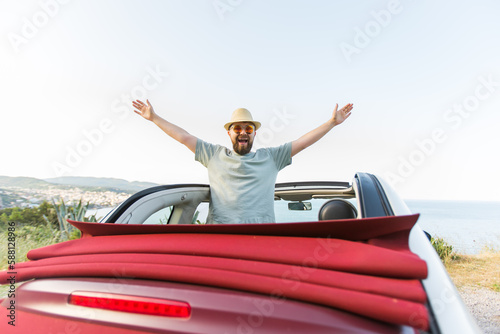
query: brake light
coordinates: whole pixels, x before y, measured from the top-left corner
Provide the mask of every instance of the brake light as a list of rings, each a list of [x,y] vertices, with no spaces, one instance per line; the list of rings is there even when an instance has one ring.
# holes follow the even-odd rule
[[[171,317],[186,318],[190,316],[191,312],[191,308],[189,304],[185,302],[172,300],[116,294],[109,294],[77,291],[69,295],[69,304],[86,307],[125,312],[133,313]]]

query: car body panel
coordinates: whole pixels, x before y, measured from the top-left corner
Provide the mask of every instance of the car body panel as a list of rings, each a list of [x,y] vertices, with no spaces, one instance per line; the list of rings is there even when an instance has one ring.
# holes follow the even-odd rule
[[[22,306],[19,310],[29,319],[31,315],[37,315],[36,319],[51,318],[60,319],[59,327],[64,328],[62,319],[72,322],[74,330],[86,328],[91,325],[99,326],[103,329],[116,327],[135,331],[167,333],[247,333],[251,332],[264,333],[367,333],[408,333],[408,328],[381,323],[341,311],[312,304],[298,302],[281,298],[202,286],[159,281],[94,278],[85,279],[45,279],[28,282],[20,289]],[[158,298],[166,298],[189,302],[192,308],[192,313],[190,319],[181,319],[153,316],[147,316],[106,310],[92,309],[68,305],[67,300],[70,293],[81,290],[86,291],[101,291],[105,293],[117,293]],[[27,320],[21,317],[18,321],[19,325]]]

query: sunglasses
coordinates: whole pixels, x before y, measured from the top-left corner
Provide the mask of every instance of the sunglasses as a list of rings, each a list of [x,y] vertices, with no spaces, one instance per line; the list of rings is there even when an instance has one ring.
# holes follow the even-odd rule
[[[254,126],[250,125],[245,126],[243,127],[239,125],[236,125],[232,127],[232,128],[235,133],[240,134],[243,130],[248,134],[252,134],[254,131]]]

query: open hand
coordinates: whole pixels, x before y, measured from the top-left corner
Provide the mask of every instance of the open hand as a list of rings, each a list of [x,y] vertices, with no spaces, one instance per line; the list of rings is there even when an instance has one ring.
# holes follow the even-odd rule
[[[150,100],[146,100],[147,104],[146,104],[139,100],[137,100],[132,102],[134,108],[138,109],[133,111],[146,119],[150,121],[152,121],[155,114],[154,110],[152,106],[149,101]]]
[[[338,106],[338,104],[336,104],[336,105],[333,112],[332,120],[336,126],[337,125],[338,125],[345,121],[351,114],[351,110],[353,109],[353,104],[348,104],[341,108],[342,109],[337,110]]]

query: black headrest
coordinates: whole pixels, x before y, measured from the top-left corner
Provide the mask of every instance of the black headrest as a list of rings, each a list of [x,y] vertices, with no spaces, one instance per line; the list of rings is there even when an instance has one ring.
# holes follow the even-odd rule
[[[352,219],[357,217],[357,211],[355,207],[349,202],[345,200],[341,199],[333,199],[324,203],[319,212],[318,220],[325,220],[348,219]]]

